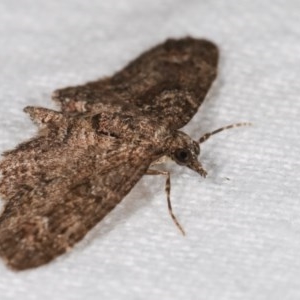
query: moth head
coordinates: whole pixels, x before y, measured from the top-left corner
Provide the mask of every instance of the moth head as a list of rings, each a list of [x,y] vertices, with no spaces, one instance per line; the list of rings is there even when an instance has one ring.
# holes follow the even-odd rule
[[[200,153],[200,148],[199,143],[191,139],[189,136],[182,132],[178,131],[176,134],[175,138],[172,142],[172,144],[169,155],[177,164],[185,166],[197,172],[202,176],[206,177],[206,172],[203,168],[201,164],[198,160],[198,157]]]
[[[200,137],[198,141],[193,141],[188,135],[178,130],[172,140],[172,144],[170,154],[169,156],[177,163],[180,165],[185,165],[198,173],[204,177],[208,174],[203,168],[201,164],[196,157],[200,154],[200,144],[205,142],[212,136],[216,134],[225,130],[243,126],[251,126],[252,124],[248,122],[244,122],[240,123],[237,123],[225,126],[217,129],[211,132],[209,132]]]

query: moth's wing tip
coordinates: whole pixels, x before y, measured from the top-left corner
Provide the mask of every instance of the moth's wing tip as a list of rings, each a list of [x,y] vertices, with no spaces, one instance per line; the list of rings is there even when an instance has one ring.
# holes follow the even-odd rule
[[[62,108],[64,107],[63,103],[68,103],[70,99],[76,98],[76,92],[78,88],[79,87],[65,87],[67,88],[62,88],[54,90],[51,95],[51,99],[58,105]]]
[[[201,39],[200,41],[199,39],[199,46],[198,50],[204,58],[212,67],[217,68],[218,63],[219,59],[219,49],[217,45],[213,42],[209,40],[205,39]]]
[[[38,125],[41,125],[53,122],[59,122],[63,120],[63,116],[61,112],[49,109],[43,107],[27,106],[22,110],[26,113],[29,114],[30,117],[33,122]]]
[[[17,272],[21,272],[19,271],[25,270],[25,269],[18,265],[16,265],[12,264],[10,260],[3,256],[1,256],[1,260],[3,261],[3,265],[7,267],[10,271]]]
[[[53,91],[51,95],[52,100],[55,101],[55,102],[60,104],[62,100],[62,91],[66,89],[57,89]]]
[[[189,45],[198,47],[200,46],[214,51],[218,51],[218,47],[216,43],[206,38],[196,38],[189,36],[188,36],[181,38],[177,39],[171,38],[166,41],[168,43],[175,43],[183,45]]]
[[[23,112],[24,112],[28,114],[30,114],[34,109],[34,107],[32,106],[27,106],[23,108]]]
[[[23,108],[23,112],[29,115],[30,119],[34,121],[34,122],[38,121],[36,119],[36,112],[37,108],[33,106],[27,106]]]
[[[183,51],[184,53],[187,49],[193,55],[190,57],[198,57],[198,59],[205,60],[208,64],[214,68],[217,68],[219,57],[219,49],[217,45],[212,41],[205,38],[196,38],[189,36],[177,39],[172,38],[167,40],[165,44],[166,49],[171,50],[175,49],[180,52]]]
[[[26,229],[26,225],[22,224],[18,224],[17,228],[12,228],[8,227],[7,230],[4,225],[0,232],[0,258],[5,264],[8,268],[14,271],[22,271],[39,267],[46,264],[56,258],[57,256],[67,251],[59,249],[53,247],[52,249],[50,246],[49,240],[49,236],[46,236],[45,241],[38,240],[36,236],[30,235],[25,235],[22,239],[22,241],[16,242],[14,238],[23,234],[24,230]],[[48,248],[51,248],[50,252]]]
[[[15,262],[6,258],[6,257],[1,256],[2,261],[3,261],[5,266],[10,270],[14,272],[20,272],[32,269],[41,266],[39,265],[28,265],[21,262]]]

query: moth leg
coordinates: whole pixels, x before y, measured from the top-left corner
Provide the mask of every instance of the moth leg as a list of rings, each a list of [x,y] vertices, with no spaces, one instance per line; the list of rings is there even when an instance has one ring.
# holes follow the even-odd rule
[[[172,159],[167,156],[163,156],[153,162],[151,163],[150,167],[155,165],[159,165],[167,162],[171,160]]]
[[[168,210],[171,217],[175,224],[181,232],[184,236],[185,234],[185,232],[182,226],[181,226],[173,212],[170,197],[171,184],[170,181],[170,172],[166,171],[152,169],[148,169],[146,173],[146,175],[162,175],[166,176],[165,190],[167,195]]]

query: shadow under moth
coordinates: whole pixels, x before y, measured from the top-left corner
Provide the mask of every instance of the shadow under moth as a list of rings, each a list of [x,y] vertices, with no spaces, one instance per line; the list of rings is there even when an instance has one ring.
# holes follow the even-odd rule
[[[80,240],[124,198],[144,174],[160,175],[166,175],[166,188],[169,212],[177,226],[184,233],[173,213],[170,200],[170,174],[166,171],[154,170],[152,166],[167,157],[191,169],[205,177],[206,172],[197,158],[200,152],[199,144],[208,139],[211,135],[231,127],[244,125],[244,123],[227,126],[206,134],[196,141],[193,140],[179,129],[189,122],[197,111],[217,74],[218,48],[210,41],[188,37],[176,40],[170,39],[142,54],[123,69],[112,76],[79,86],[56,90],[52,97],[61,107],[60,112],[40,107],[26,107],[24,110],[39,128],[37,136],[4,153],[0,166],[2,174],[0,185],[0,194],[5,204],[0,219],[0,255],[10,267],[16,270],[22,270],[42,265],[64,253]]]

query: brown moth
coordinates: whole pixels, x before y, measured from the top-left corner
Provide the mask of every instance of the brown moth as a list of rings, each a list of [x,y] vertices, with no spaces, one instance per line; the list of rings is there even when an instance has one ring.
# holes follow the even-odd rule
[[[205,135],[197,141],[192,140],[189,136],[178,130],[186,124],[196,113],[217,74],[218,49],[211,41],[189,38],[176,40],[170,39],[144,53],[115,75],[79,86],[61,89],[53,92],[53,99],[61,106],[61,112],[39,107],[27,107],[23,110],[28,114],[39,129],[37,136],[4,153],[0,166],[2,177],[0,184],[0,194],[5,203],[4,209],[0,218],[0,255],[12,269],[21,270],[36,267],[46,263],[65,252],[81,239],[123,199],[144,174],[163,174],[167,176],[166,188],[170,213],[177,226],[183,231],[172,212],[170,200],[170,173],[151,169],[152,165],[166,157],[197,172],[202,176],[207,175],[197,158],[200,152],[199,144],[223,128]]]

